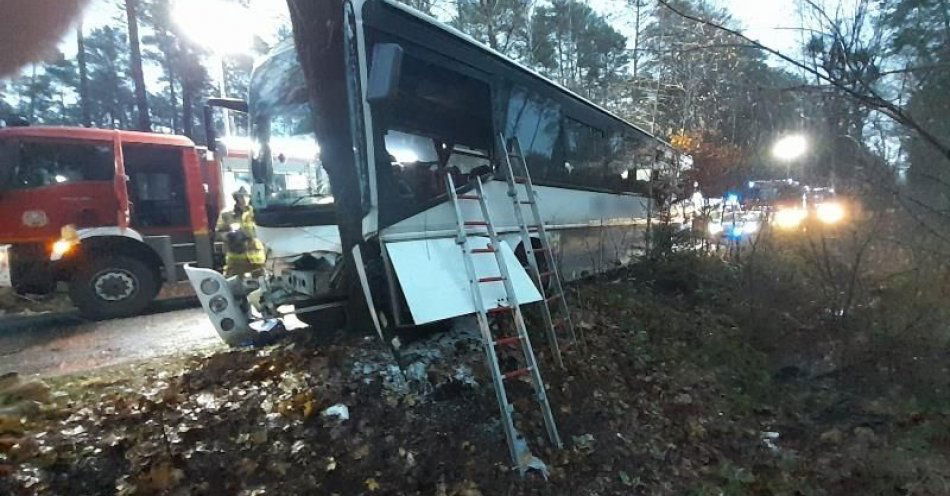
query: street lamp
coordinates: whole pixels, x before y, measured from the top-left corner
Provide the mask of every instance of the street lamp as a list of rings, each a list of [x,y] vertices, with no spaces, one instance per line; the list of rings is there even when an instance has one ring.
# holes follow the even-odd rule
[[[252,47],[253,19],[247,10],[232,3],[221,0],[178,0],[173,5],[172,18],[184,34],[195,43],[208,49],[217,58],[215,65],[219,70],[217,76],[219,83],[219,96],[227,98],[225,57],[229,55],[238,55],[250,52]],[[231,121],[229,115],[224,119],[225,129],[225,136],[231,135]]]
[[[790,163],[803,155],[807,151],[808,145],[806,138],[802,135],[798,134],[793,134],[782,137],[773,144],[772,151],[773,156],[786,164],[786,177],[790,180]]]

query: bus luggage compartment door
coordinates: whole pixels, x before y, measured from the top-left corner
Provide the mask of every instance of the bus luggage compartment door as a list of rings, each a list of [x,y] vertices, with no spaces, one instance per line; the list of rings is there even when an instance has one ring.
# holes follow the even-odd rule
[[[402,289],[415,324],[420,325],[476,312],[461,250],[454,237],[405,241],[386,242],[386,247],[399,283]],[[520,263],[509,245],[503,241],[500,247],[520,305],[540,301],[541,295]],[[487,306],[494,306],[507,297],[502,283],[481,284],[483,300]],[[473,258],[476,272],[479,277],[499,276],[495,256],[477,256]],[[487,246],[491,241],[486,237],[469,236],[470,245],[474,247]]]

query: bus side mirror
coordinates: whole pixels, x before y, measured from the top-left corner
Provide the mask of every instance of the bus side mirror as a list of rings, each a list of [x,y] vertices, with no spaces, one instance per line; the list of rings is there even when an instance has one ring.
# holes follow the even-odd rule
[[[377,103],[386,101],[395,96],[398,89],[401,72],[403,53],[402,47],[397,44],[389,43],[380,43],[373,46],[372,63],[367,88],[367,100],[371,103]]]
[[[217,138],[213,118],[213,109],[217,107],[229,110],[246,113],[248,112],[248,104],[246,100],[229,98],[209,98],[206,103],[203,110],[203,117],[206,136],[206,145],[209,151],[215,152],[216,146],[216,142]]]

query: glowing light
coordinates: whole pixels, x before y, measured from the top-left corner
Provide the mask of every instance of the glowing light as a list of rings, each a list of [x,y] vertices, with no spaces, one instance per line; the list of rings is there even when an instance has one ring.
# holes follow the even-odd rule
[[[409,149],[402,148],[398,148],[390,151],[396,162],[402,163],[415,162],[419,160],[418,156],[413,150]]]
[[[629,170],[625,170],[620,173],[620,175],[621,179],[625,180],[628,179],[629,175]]]
[[[710,223],[707,228],[710,235],[715,235],[719,234],[723,231],[723,227],[722,224],[718,223]]]
[[[280,154],[284,154],[286,160],[302,161],[307,162],[311,161],[320,153],[320,147],[313,137],[309,135],[294,135],[296,136],[274,137],[271,139],[269,144],[273,158],[276,160]]]
[[[777,211],[772,222],[778,227],[782,229],[794,229],[800,226],[808,214],[803,209],[797,208],[782,208]]]
[[[75,240],[64,239],[60,239],[53,243],[50,258],[51,261],[57,261],[61,259],[75,247],[77,243]]]
[[[255,30],[254,19],[247,10],[232,3],[221,0],[179,0],[174,3],[171,17],[189,39],[219,54],[229,54],[233,55],[247,53],[252,49],[252,34]]]
[[[69,179],[65,176],[60,174],[54,175],[54,179],[56,183],[63,183],[67,181]]]
[[[726,203],[728,205],[737,205],[739,200],[738,195],[734,194],[731,194],[727,196]]]
[[[821,203],[817,205],[816,213],[817,217],[822,223],[829,224],[835,224],[841,221],[845,215],[845,211],[842,205],[835,203]]]
[[[782,161],[790,161],[802,156],[807,150],[807,141],[804,136],[795,134],[786,136],[775,142],[772,148],[772,155]]]
[[[753,189],[755,186],[755,182],[753,181],[749,181],[748,183],[748,187],[749,189]]]

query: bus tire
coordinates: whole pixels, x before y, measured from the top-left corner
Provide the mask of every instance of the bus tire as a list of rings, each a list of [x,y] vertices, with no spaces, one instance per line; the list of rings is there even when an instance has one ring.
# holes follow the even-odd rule
[[[96,257],[80,265],[74,273],[69,285],[69,296],[84,317],[95,319],[104,319],[133,316],[145,310],[157,294],[160,288],[159,276],[156,270],[140,259],[121,255],[114,255],[103,257]]]

